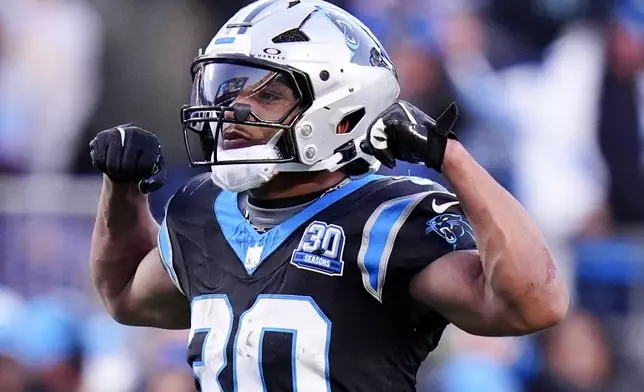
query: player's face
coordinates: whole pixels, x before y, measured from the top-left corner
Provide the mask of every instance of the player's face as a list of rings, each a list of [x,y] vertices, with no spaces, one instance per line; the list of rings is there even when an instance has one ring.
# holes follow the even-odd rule
[[[208,63],[199,66],[195,73],[191,105],[223,108],[224,123],[210,122],[210,130],[219,133],[217,137],[219,147],[229,150],[257,145],[266,144],[280,129],[265,125],[289,124],[295,116],[297,106],[299,102],[299,96],[292,77],[286,73],[244,65],[224,63]],[[218,110],[215,118],[222,113]]]
[[[258,117],[268,121],[278,121],[296,105],[297,100],[291,87],[276,74],[272,73],[266,76],[266,80],[260,80],[256,85],[243,88],[231,106],[238,104],[249,105]],[[255,145],[265,144],[279,131],[274,128],[249,125],[227,123],[223,129],[223,149],[230,149],[241,148]],[[289,123],[294,115],[292,112],[282,123]],[[226,118],[234,118],[234,112],[226,112]]]

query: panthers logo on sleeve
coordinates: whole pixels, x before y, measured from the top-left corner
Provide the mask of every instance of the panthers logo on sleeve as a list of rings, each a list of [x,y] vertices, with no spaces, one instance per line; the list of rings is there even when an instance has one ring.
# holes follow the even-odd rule
[[[427,221],[427,226],[425,232],[427,234],[434,232],[444,239],[456,249],[458,241],[463,238],[467,240],[468,236],[473,241],[475,241],[474,231],[468,222],[463,219],[462,215],[454,214],[441,214]]]

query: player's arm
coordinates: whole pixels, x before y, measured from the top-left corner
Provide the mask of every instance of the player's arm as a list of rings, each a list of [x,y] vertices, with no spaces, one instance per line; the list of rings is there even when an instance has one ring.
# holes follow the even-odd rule
[[[404,155],[408,161],[424,161],[426,165],[442,172],[452,185],[477,238],[477,251],[463,251],[451,252],[433,261],[412,280],[411,291],[414,297],[432,307],[457,326],[471,333],[489,335],[527,334],[552,326],[564,317],[568,307],[568,294],[543,237],[535,224],[521,205],[490,176],[456,140],[447,139],[452,124],[440,124],[441,119],[422,122],[421,116],[411,124],[399,122],[384,131],[398,136],[398,142],[421,123],[429,129],[429,142],[419,150],[413,151],[410,143],[398,144],[399,148],[407,147],[405,153],[388,149],[394,159]]]
[[[142,130],[133,130],[126,127],[125,132],[113,129],[100,133],[92,143],[92,158],[96,167],[107,174],[104,178],[91,245],[90,263],[94,284],[108,311],[118,322],[129,325],[157,327],[171,329],[189,329],[189,303],[186,297],[177,289],[164,269],[157,246],[158,225],[150,213],[147,192],[162,186],[164,171],[158,150],[158,157],[146,150],[150,144],[159,143],[154,136]],[[144,178],[140,181],[129,181],[127,177]],[[108,177],[116,179],[117,183]]]
[[[442,170],[445,177],[449,180],[476,235],[478,252],[453,252],[439,258],[418,275],[412,284],[412,293],[419,299],[431,306],[457,326],[469,332],[488,335],[532,333],[554,325],[565,316],[568,306],[568,297],[564,282],[555,265],[544,239],[535,223],[517,200],[494,180],[456,140],[448,140]]]

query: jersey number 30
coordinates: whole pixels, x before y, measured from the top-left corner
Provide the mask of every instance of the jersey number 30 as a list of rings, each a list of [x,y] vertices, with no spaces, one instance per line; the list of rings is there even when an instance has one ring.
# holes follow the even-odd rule
[[[262,343],[265,332],[282,332],[292,334],[292,378],[294,391],[323,392],[330,392],[328,354],[331,329],[331,322],[322,312],[312,298],[288,295],[259,295],[252,307],[240,316],[238,329],[234,338],[232,358],[234,390],[238,392],[261,392],[266,391],[262,370]],[[193,363],[194,372],[202,392],[216,392],[223,391],[218,376],[227,365],[226,351],[233,328],[234,315],[228,297],[224,295],[207,295],[195,298],[192,304],[191,328],[189,340],[191,345],[202,343],[200,360]],[[203,343],[196,341],[203,339]]]

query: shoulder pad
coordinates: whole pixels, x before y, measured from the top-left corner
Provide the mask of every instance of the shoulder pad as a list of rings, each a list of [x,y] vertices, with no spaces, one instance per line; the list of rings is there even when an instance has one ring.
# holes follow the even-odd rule
[[[200,191],[206,190],[219,189],[214,183],[211,179],[210,173],[203,173],[191,178],[175,193],[175,197],[186,195],[190,196]]]
[[[212,181],[209,173],[203,173],[188,180],[170,199],[166,205],[165,213],[167,217],[180,219],[183,218],[188,218],[194,214],[212,213],[214,200],[221,191]]]

